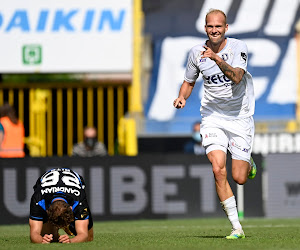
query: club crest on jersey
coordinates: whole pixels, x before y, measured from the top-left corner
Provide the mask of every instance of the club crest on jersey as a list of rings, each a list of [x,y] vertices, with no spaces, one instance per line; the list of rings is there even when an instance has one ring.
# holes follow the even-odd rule
[[[246,53],[242,52],[241,53],[241,61],[247,62],[245,61],[247,61],[247,57]]]
[[[228,54],[226,53],[224,54],[221,55],[221,56],[224,61],[227,61],[228,59]]]
[[[198,61],[201,62],[206,62],[206,58],[202,58]]]

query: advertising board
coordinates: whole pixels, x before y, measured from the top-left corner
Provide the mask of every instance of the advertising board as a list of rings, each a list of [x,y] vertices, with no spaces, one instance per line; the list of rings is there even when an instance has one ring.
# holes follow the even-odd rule
[[[132,27],[133,23],[132,6],[132,0],[108,0],[96,1],[90,0],[82,1],[78,0],[68,1],[65,0],[61,1],[57,0],[47,1],[32,0],[24,1],[12,0],[7,2],[0,7],[0,31],[1,37],[0,56],[0,73],[11,73],[60,72],[64,73],[73,72],[130,72],[132,69]]]
[[[219,217],[225,216],[216,194],[214,179],[210,164],[205,156],[199,157],[180,154],[157,154],[132,157],[99,157],[87,158],[67,157],[33,158],[0,160],[0,178],[1,182],[0,197],[0,208],[2,215],[0,224],[27,223],[28,221],[30,199],[33,193],[33,186],[38,178],[47,170],[57,167],[69,167],[84,177],[89,204],[95,221],[102,220],[154,219],[167,218]],[[263,216],[262,199],[261,170],[256,178],[245,185],[245,216]],[[232,181],[230,168],[228,168],[229,181],[236,195],[236,184]],[[261,166],[261,157],[256,154],[257,165]],[[228,160],[228,167],[232,163]]]

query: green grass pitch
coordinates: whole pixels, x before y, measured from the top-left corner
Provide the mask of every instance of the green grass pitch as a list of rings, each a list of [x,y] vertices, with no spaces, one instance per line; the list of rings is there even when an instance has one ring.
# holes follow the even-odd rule
[[[222,219],[188,219],[154,220],[123,221],[105,222],[94,222],[94,242],[74,244],[65,244],[55,243],[47,245],[37,244],[33,244],[29,242],[29,225],[23,225],[0,226],[0,249],[57,249],[61,248],[68,249],[128,249],[132,250],[137,249],[218,249],[254,249],[258,250],[265,249],[300,249],[300,219],[245,219],[242,224],[247,238],[238,240],[227,240],[223,237],[231,232],[230,225],[226,218]]]

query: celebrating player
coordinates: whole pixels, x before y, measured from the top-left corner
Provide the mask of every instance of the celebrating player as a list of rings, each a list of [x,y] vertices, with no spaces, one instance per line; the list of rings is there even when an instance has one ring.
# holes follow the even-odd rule
[[[225,37],[225,33],[228,29],[225,13],[220,10],[212,9],[207,13],[205,28],[208,38],[205,44],[195,46],[190,51],[186,68],[184,80],[179,92],[178,98],[174,100],[173,105],[177,108],[183,108],[194,87],[196,80],[201,72],[204,82],[204,95],[201,102],[201,112],[202,118],[201,133],[207,156],[211,163],[215,179],[216,190],[222,206],[226,214],[232,225],[232,231],[230,235],[225,237],[228,239],[234,239],[245,238],[238,216],[236,201],[231,188],[227,180],[226,161],[227,150],[230,151],[232,158],[232,175],[234,180],[239,184],[245,184],[248,178],[253,179],[256,174],[256,167],[251,156],[252,144],[254,133],[254,124],[253,117],[255,103],[252,76],[247,71],[248,50],[245,43],[237,39]]]
[[[91,241],[93,240],[93,222],[90,210],[87,201],[85,190],[85,186],[83,178],[75,172],[67,168],[59,168],[48,171],[39,178],[34,186],[34,193],[31,199],[29,223],[30,227],[30,238],[32,243],[49,243],[53,242],[68,243],[73,243]],[[58,231],[61,227],[68,234],[59,235]]]

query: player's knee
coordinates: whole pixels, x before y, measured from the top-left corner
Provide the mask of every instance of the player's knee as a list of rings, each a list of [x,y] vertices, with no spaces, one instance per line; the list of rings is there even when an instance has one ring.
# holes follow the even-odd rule
[[[247,181],[247,177],[239,175],[233,175],[233,178],[236,183],[240,185],[242,185],[246,183]]]
[[[227,173],[226,171],[226,167],[218,164],[213,164],[213,172],[216,180],[218,180],[226,178]]]

